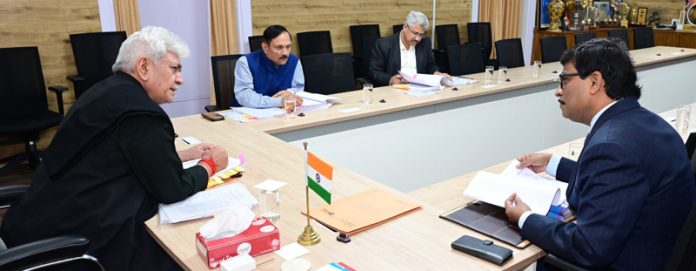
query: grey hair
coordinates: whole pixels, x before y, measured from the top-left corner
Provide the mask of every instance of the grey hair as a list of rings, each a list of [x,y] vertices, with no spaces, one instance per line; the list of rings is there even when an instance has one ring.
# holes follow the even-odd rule
[[[178,36],[165,28],[154,26],[148,26],[134,33],[123,42],[121,46],[115,62],[112,67],[112,71],[133,72],[135,71],[138,59],[142,58],[146,58],[158,63],[169,53],[174,54],[181,58],[189,56],[190,51],[187,44]]]
[[[405,21],[404,23],[408,25],[409,28],[413,28],[417,25],[423,26],[422,27],[427,29],[429,25],[429,23],[428,19],[422,12],[418,11],[410,11],[408,15],[406,16]]]

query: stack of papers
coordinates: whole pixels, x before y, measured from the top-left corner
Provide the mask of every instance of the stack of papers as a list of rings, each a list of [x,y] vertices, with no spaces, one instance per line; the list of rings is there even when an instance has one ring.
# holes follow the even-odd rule
[[[417,96],[418,97],[432,95],[436,93],[443,88],[443,80],[447,80],[444,76],[425,74],[409,74],[402,72],[398,72],[402,77],[402,79],[408,82],[407,87],[409,95]]]
[[[173,204],[160,204],[159,213],[161,224],[165,224],[174,223],[212,216],[228,209],[233,206],[240,206],[250,208],[255,207],[258,203],[257,199],[250,193],[242,183],[232,183],[230,184],[221,185],[214,189],[199,192],[184,200]]]
[[[468,197],[483,201],[487,203],[501,207],[504,207],[504,202],[511,194],[516,193],[524,202],[528,204],[532,212],[542,215],[546,215],[552,205],[558,205],[565,202],[565,196],[567,187],[567,183],[541,177],[527,168],[521,169],[515,168],[519,161],[513,160],[501,174],[496,174],[480,171],[474,178],[463,194]]]
[[[300,108],[300,112],[307,112],[329,108],[333,103],[340,101],[340,98],[335,97],[321,94],[313,93],[303,91],[296,94],[303,98],[303,103]]]

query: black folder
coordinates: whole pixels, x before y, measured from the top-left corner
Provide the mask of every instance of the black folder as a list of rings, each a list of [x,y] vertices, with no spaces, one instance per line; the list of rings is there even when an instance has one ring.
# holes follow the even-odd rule
[[[480,201],[474,201],[462,206],[454,209],[439,216],[441,218],[461,225],[519,248],[524,248],[532,244],[528,240],[524,240],[522,236],[519,228],[508,220],[503,208]]]

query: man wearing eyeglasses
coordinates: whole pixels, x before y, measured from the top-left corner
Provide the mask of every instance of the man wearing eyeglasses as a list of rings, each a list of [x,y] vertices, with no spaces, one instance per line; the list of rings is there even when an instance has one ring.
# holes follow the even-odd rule
[[[375,86],[391,85],[405,82],[398,73],[402,71],[408,74],[422,73],[425,74],[440,74],[436,65],[432,51],[430,38],[425,35],[426,30],[429,25],[428,19],[422,12],[416,11],[411,11],[406,17],[402,31],[391,36],[378,39],[372,51],[369,64],[369,78]]]
[[[664,119],[642,107],[638,102],[642,88],[636,84],[637,76],[628,52],[617,44],[605,39],[594,39],[567,51],[560,59],[564,69],[560,76],[560,85],[555,93],[563,116],[573,121],[591,126],[579,159],[575,161],[552,154],[538,153],[521,156],[519,168],[527,167],[537,172],[545,172],[568,184],[567,203],[576,216],[576,223],[567,223],[538,214],[533,214],[521,198],[513,194],[505,202],[507,217],[521,228],[523,236],[549,253],[588,268],[607,268],[617,270],[662,270],[672,250],[681,228],[696,199],[696,187],[690,163],[681,137]]]

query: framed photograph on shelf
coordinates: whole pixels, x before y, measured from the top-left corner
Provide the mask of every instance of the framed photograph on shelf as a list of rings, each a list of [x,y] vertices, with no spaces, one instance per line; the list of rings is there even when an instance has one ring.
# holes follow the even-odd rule
[[[596,22],[606,22],[611,18],[610,9],[610,5],[609,1],[594,1],[593,3],[595,11],[595,18]]]
[[[647,13],[648,9],[645,7],[640,7],[638,8],[636,24],[639,25],[646,25],[647,23]]]
[[[541,29],[547,29],[550,25],[551,18],[549,13],[548,11],[548,7],[549,3],[553,0],[537,0],[537,24],[540,30]]]

